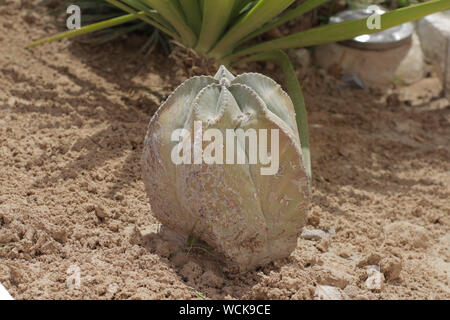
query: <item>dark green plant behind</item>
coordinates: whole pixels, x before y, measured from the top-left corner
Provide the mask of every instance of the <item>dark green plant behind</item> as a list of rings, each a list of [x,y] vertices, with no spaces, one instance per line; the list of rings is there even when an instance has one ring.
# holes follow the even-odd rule
[[[159,44],[165,54],[169,56],[172,46],[168,37],[152,26],[140,20],[135,20],[122,25],[119,25],[108,29],[104,29],[88,35],[83,38],[82,42],[92,45],[100,45],[117,39],[121,37],[132,33],[147,36],[148,40],[143,44],[142,49],[144,51],[151,51]],[[66,0],[67,6],[74,4],[79,6],[82,12],[81,19],[81,25],[84,26],[110,19],[119,17],[123,15],[124,11],[102,0]]]

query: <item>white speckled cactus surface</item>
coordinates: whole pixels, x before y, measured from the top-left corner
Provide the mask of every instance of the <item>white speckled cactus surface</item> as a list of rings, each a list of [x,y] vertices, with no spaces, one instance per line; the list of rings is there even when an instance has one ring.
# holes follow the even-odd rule
[[[309,200],[309,182],[303,166],[302,154],[293,105],[289,97],[275,81],[261,74],[249,73],[234,77],[226,68],[221,67],[215,77],[206,76],[194,77],[181,84],[155,114],[149,124],[142,160],[143,177],[153,213],[167,228],[186,238],[191,234],[208,244],[230,269],[242,272],[287,256],[294,250],[303,225]],[[178,142],[172,140],[172,133],[179,128],[191,133],[191,140],[195,137],[195,123],[202,123],[202,130],[217,129],[225,135],[227,130],[267,129],[269,142],[274,128],[278,129],[279,165],[276,174],[270,175],[261,174],[263,168],[268,166],[261,163],[229,164],[174,164],[171,155]],[[238,141],[249,157],[249,143]],[[202,140],[203,149],[211,143]],[[275,150],[268,150],[268,155]]]

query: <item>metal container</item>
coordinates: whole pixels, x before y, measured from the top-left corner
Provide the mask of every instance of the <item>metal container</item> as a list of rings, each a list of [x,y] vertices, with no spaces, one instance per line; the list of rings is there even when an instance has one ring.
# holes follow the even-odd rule
[[[377,33],[362,35],[350,40],[341,41],[340,43],[347,46],[368,50],[385,50],[398,47],[410,41],[411,38],[414,31],[414,25],[410,22],[382,31]],[[378,14],[381,15],[381,25],[383,20],[382,15],[388,11],[380,8],[375,11],[367,9],[345,10],[330,18],[330,23],[338,23],[351,20],[368,18],[374,14]]]

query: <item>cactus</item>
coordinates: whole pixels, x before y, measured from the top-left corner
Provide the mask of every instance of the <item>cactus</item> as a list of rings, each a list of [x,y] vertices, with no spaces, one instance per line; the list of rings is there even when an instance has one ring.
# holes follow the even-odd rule
[[[234,77],[223,65],[214,77],[206,76],[194,77],[181,84],[155,114],[149,124],[142,159],[143,179],[154,215],[169,229],[186,238],[194,232],[195,236],[207,244],[221,257],[231,270],[240,272],[249,270],[290,254],[296,246],[298,237],[304,222],[310,191],[309,180],[305,171],[293,104],[290,98],[275,81],[261,74],[249,73]],[[199,145],[197,123],[202,123],[201,130],[213,129],[228,139],[227,132],[253,129],[258,132],[266,132],[268,141],[275,141],[278,135],[277,148],[271,144],[267,151],[268,159],[278,158],[278,169],[275,174],[263,174],[266,165],[261,161],[255,163],[248,160],[251,156],[249,139],[237,137],[234,153],[245,150],[246,162],[238,164],[229,164],[228,159],[221,164],[217,161],[213,163],[197,162],[176,164],[173,160],[173,153],[179,152],[177,141],[173,141],[173,133],[182,129],[190,135],[183,135],[183,145],[189,148],[188,158],[192,159]],[[200,140],[201,149],[205,151],[212,142]],[[228,147],[223,153],[229,155]]]

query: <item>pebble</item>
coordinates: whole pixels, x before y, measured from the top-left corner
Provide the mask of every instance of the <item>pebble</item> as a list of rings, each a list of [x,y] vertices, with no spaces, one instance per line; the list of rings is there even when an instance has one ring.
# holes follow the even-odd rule
[[[343,289],[352,281],[352,277],[345,272],[341,271],[334,266],[325,266],[318,270],[326,271],[324,272],[318,272],[317,283],[322,285],[326,285],[336,287]]]
[[[330,247],[330,244],[327,238],[322,238],[319,243],[316,244],[316,248],[322,252],[327,252],[329,247]]]
[[[96,214],[99,218],[103,219],[107,217],[107,214],[103,208],[99,206],[96,206],[95,209]]]
[[[368,277],[365,282],[365,286],[370,290],[379,292],[383,289],[384,285],[384,276],[380,271],[380,267],[376,266],[368,266],[367,269],[367,273]]]
[[[339,85],[339,88],[349,88],[365,90],[367,89],[363,82],[356,74],[352,73],[353,74],[344,74]]]
[[[402,268],[402,263],[400,259],[392,258],[387,258],[382,260],[380,264],[381,268],[381,270],[388,281],[392,281],[397,279],[401,276],[400,275]]]
[[[370,253],[369,255],[360,260],[358,264],[357,265],[358,267],[362,267],[370,265],[377,265],[380,261],[381,260],[381,256],[377,253]]]
[[[302,238],[308,240],[320,241],[321,239],[330,237],[328,236],[330,235],[326,232],[322,230],[314,229],[304,229],[301,235]]]
[[[317,285],[314,295],[315,296],[315,300],[348,300],[349,298],[342,290],[336,287],[329,286],[325,285]]]

